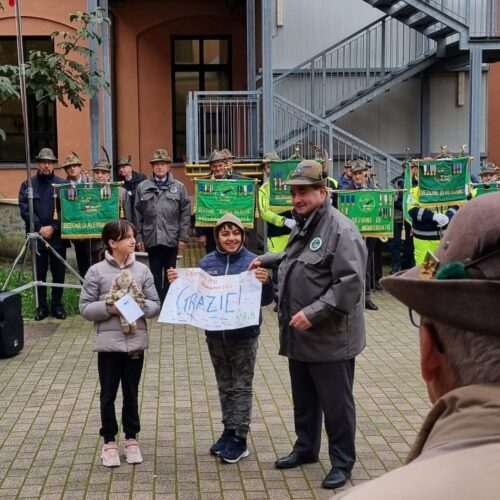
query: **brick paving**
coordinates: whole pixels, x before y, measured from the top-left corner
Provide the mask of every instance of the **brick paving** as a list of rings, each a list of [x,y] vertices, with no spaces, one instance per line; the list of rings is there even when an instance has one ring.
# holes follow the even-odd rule
[[[334,493],[322,489],[320,483],[330,467],[324,439],[320,463],[286,471],[274,470],[273,460],[290,451],[294,440],[292,407],[286,358],[278,356],[278,330],[276,316],[270,305],[265,311],[255,376],[254,414],[249,444],[252,455],[234,465],[222,464],[208,453],[208,448],[222,430],[216,384],[202,331],[189,327],[151,323],[151,342],[142,376],[140,401],[142,428],[140,440],[145,462],[134,467],[122,461],[122,467],[110,470],[100,464],[99,413],[99,389],[95,355],[91,350],[91,324],[76,316],[61,322],[46,319],[42,325],[57,325],[55,330],[29,322],[25,325],[30,331],[23,352],[13,358],[0,360],[0,498],[89,499],[117,498],[144,499],[327,499]],[[381,309],[366,314],[368,346],[357,361],[355,391],[357,406],[357,461],[348,487],[375,477],[402,464],[421,422],[429,407],[424,386],[419,376],[418,339],[416,329],[409,325],[406,310],[384,292],[376,292],[373,298]]]

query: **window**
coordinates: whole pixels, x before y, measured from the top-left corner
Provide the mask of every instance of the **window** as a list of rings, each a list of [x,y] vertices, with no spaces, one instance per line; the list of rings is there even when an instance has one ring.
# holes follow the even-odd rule
[[[174,160],[183,162],[186,152],[186,104],[189,91],[207,90],[214,91],[230,90],[231,86],[230,39],[219,37],[174,37],[172,45],[174,107],[173,112],[174,147]]]
[[[6,142],[0,141],[0,163],[25,163],[25,150],[24,131],[21,101],[12,99],[4,103],[0,103],[0,127],[6,134]],[[29,93],[27,97],[30,144],[32,161],[42,147],[49,147],[57,152],[56,106],[54,102],[38,105],[33,95]],[[0,37],[0,65],[18,65],[16,39],[12,37]],[[27,61],[30,50],[38,50],[48,52],[53,52],[53,44],[49,37],[43,38],[23,38],[23,44],[24,56]]]

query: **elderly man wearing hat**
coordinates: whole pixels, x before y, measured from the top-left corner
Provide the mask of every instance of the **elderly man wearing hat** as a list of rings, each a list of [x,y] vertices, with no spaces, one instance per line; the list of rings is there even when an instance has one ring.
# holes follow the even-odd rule
[[[119,158],[116,166],[118,175],[118,180],[123,182],[125,190],[127,191],[131,201],[131,204],[133,207],[135,199],[135,195],[137,187],[142,181],[146,180],[146,175],[142,173],[137,172],[132,169],[131,157],[130,155],[126,157]]]
[[[500,287],[500,193],[493,193],[472,200],[458,211],[444,234],[434,258],[421,265],[382,280],[384,288],[420,317],[419,328],[422,377],[427,387],[429,398],[433,406],[423,424],[407,460],[407,465],[347,492],[343,499],[442,499],[467,500],[474,498],[485,500],[498,500],[500,489],[500,311],[498,304]]]
[[[350,162],[348,162],[344,164],[343,168],[344,170],[341,176],[339,177],[338,182],[339,186],[338,188],[342,190],[347,189],[347,186],[351,184],[352,178],[351,174],[352,166]]]
[[[294,217],[297,223],[293,229],[284,253],[276,254],[268,253],[254,260],[249,268],[279,266],[279,291],[278,316],[280,331],[280,354],[288,357],[293,400],[296,441],[290,454],[277,460],[275,466],[281,469],[293,468],[303,464],[317,462],[321,444],[322,419],[324,415],[331,469],[321,485],[329,489],[341,487],[350,476],[355,460],[355,409],[353,393],[355,358],[365,347],[364,301],[365,271],[367,252],[362,238],[354,223],[331,205],[321,164],[313,160],[301,161],[286,183],[291,188]]]
[[[31,179],[33,194],[33,202],[34,230],[39,233],[62,258],[66,259],[66,251],[70,241],[61,239],[60,219],[54,219],[54,214],[59,209],[59,205],[54,206],[53,188],[51,184],[63,184],[67,182],[62,178],[54,175],[54,170],[57,160],[52,150],[48,148],[42,148],[36,158],[37,162],[37,173]],[[63,284],[65,279],[65,265],[47,248],[43,245],[37,245],[36,264],[36,280],[46,282],[48,269],[50,265],[53,283]],[[28,196],[28,182],[24,181],[20,186],[19,199],[20,212],[26,227],[26,231],[30,232],[30,216]],[[59,319],[66,319],[66,313],[62,301],[63,287],[53,287],[51,301],[51,315]],[[39,286],[36,290],[38,301],[38,307],[35,314],[35,320],[40,321],[47,317],[49,313],[47,297],[47,287]]]
[[[228,149],[219,151],[216,149],[211,152],[208,161],[210,172],[206,177],[208,179],[232,179],[237,177],[232,174],[227,162],[229,161],[232,169],[232,163],[231,159],[234,158]],[[205,248],[207,254],[216,250],[216,244],[214,236],[214,227],[197,227],[196,231],[198,239],[198,243],[201,248]]]
[[[175,268],[178,251],[186,250],[189,239],[189,235],[191,215],[191,202],[184,184],[174,178],[170,170],[171,159],[166,149],[156,149],[150,162],[153,170],[153,176],[138,184],[134,203],[135,219],[137,230],[137,250],[147,251],[150,268],[154,278],[156,288],[160,299],[163,303],[169,287],[166,271],[171,267]]]
[[[365,307],[369,310],[378,310],[378,306],[371,300],[371,295],[372,277],[374,277],[375,285],[375,289],[380,290],[382,289],[379,282],[382,276],[382,266],[381,241],[377,238],[366,237],[365,241],[368,251],[368,258],[366,270],[365,295]],[[374,189],[372,182],[368,177],[369,167],[367,162],[362,159],[356,159],[351,162],[351,183],[344,189],[351,190],[355,190]]]
[[[480,171],[479,173],[481,180],[482,183],[493,183],[498,182],[498,179],[497,168],[494,163],[488,162],[483,167]]]

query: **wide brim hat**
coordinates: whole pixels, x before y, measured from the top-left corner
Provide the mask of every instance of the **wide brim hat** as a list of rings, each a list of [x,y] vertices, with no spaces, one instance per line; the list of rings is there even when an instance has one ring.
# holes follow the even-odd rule
[[[473,332],[496,335],[500,335],[500,309],[498,305],[500,294],[500,193],[491,193],[473,199],[460,209],[452,219],[436,253],[437,263],[430,259],[424,264],[382,279],[380,284],[390,293],[407,306],[422,316],[459,329]]]
[[[151,165],[152,164],[160,162],[164,162],[171,163],[172,161],[167,150],[165,149],[158,149],[154,151],[153,159],[149,161]]]
[[[35,158],[38,162],[38,160],[43,160],[48,161],[57,162],[57,158],[54,154],[51,148],[42,148],[39,153]]]
[[[63,168],[65,168],[76,165],[81,166],[82,164],[78,157],[74,154],[67,155],[64,161]]]
[[[285,185],[289,186],[296,185],[312,185],[327,186],[327,179],[324,173],[323,166],[318,162],[314,160],[302,160],[297,166],[286,181]]]
[[[131,157],[130,155],[128,156],[119,158],[116,164],[116,167],[119,168],[123,166],[131,166]]]
[[[351,168],[351,172],[354,173],[359,172],[366,171],[370,168],[365,160],[361,159],[357,159],[350,162]]]
[[[104,159],[100,159],[93,165],[92,170],[99,170],[111,172],[111,167],[108,161]]]
[[[209,156],[207,161],[210,163],[208,164],[227,160],[226,159],[226,157],[222,151],[217,150],[213,150]]]
[[[496,174],[497,172],[497,167],[492,163],[488,163],[480,170],[479,175],[481,176],[485,174]]]

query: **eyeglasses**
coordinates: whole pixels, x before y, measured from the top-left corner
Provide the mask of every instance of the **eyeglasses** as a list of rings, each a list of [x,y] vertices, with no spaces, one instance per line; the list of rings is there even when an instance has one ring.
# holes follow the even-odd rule
[[[439,352],[443,354],[445,351],[443,344],[440,338],[439,338],[435,329],[432,325],[428,325],[433,339],[436,345]],[[412,308],[408,308],[409,315],[410,321],[416,328],[420,329],[421,322],[421,318],[419,314],[415,312]]]

